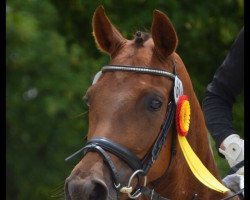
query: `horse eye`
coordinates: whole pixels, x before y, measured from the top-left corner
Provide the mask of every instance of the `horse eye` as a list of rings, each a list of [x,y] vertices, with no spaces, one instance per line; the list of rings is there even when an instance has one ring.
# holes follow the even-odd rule
[[[161,101],[157,99],[153,99],[150,103],[150,109],[154,110],[152,111],[157,111],[161,108],[162,104],[162,102]]]

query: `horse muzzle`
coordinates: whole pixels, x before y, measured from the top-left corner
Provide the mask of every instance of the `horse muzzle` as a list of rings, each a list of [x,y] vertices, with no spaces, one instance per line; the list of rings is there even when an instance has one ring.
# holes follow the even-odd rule
[[[72,178],[70,177],[66,179],[65,186],[65,199],[68,200],[107,200],[108,198],[108,188],[106,184],[100,179],[96,178],[87,177],[84,179],[78,178],[80,177],[76,177]]]

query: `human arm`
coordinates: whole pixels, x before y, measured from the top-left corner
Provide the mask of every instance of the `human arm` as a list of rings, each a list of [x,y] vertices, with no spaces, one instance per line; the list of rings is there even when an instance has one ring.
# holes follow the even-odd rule
[[[207,127],[214,140],[215,140],[217,149],[221,148],[225,150],[223,143],[224,140],[231,135],[237,134],[233,127],[232,108],[236,98],[243,89],[244,79],[244,26],[238,35],[231,48],[227,56],[223,62],[214,75],[212,82],[207,86],[204,99],[202,103],[202,107]]]

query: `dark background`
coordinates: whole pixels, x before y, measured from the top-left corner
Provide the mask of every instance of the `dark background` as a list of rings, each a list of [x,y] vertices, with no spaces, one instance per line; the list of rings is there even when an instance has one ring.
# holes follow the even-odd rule
[[[6,199],[13,200],[17,199],[21,200],[34,199],[38,200],[55,199],[62,199],[62,189],[64,181],[78,160],[64,162],[66,157],[83,145],[83,139],[87,129],[87,108],[84,104],[82,98],[93,77],[100,67],[108,62],[109,58],[97,50],[91,34],[91,21],[94,10],[100,4],[104,5],[107,15],[125,37],[132,38],[133,33],[138,30],[149,31],[151,25],[153,9],[158,9],[167,14],[175,27],[179,40],[177,52],[183,60],[188,70],[200,103],[202,102],[206,85],[210,82],[216,69],[222,62],[239,30],[244,24],[244,0],[189,0],[175,1],[157,0],[153,1],[139,0],[122,0],[118,1],[110,0],[101,1],[67,0],[7,0],[6,5],[6,143]],[[244,112],[243,92],[237,100],[233,110],[235,128],[242,137],[244,132],[243,120]],[[224,176],[228,169],[226,162],[217,156],[215,151],[215,157],[220,174]]]

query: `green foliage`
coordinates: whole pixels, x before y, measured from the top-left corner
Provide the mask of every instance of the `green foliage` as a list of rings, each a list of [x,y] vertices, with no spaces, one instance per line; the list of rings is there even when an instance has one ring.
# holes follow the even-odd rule
[[[117,2],[113,0],[98,1],[64,0],[45,0],[41,1],[27,0],[8,0],[6,4],[6,73],[7,77],[6,90],[6,140],[7,144],[6,153],[7,199],[51,199],[51,196],[56,195],[56,188],[59,187],[59,195],[62,190],[64,180],[69,174],[76,161],[65,163],[64,158],[83,144],[83,138],[87,130],[87,109],[82,100],[83,95],[90,84],[93,76],[103,64],[108,62],[108,56],[103,55],[97,50],[91,34],[91,20],[93,12],[99,4],[103,4],[109,17],[126,38],[130,38],[136,30],[149,31],[151,25],[153,9],[158,9],[167,14],[175,26],[179,39],[179,45],[177,51],[182,58],[189,72],[200,102],[203,98],[206,85],[212,80],[213,73],[223,60],[237,33],[243,25],[243,0],[201,1],[165,1],[161,0],[153,1],[138,0],[134,1],[122,1]],[[244,132],[243,125],[243,94],[239,98],[234,108],[236,128],[242,136]],[[222,174],[226,171],[221,169]]]

